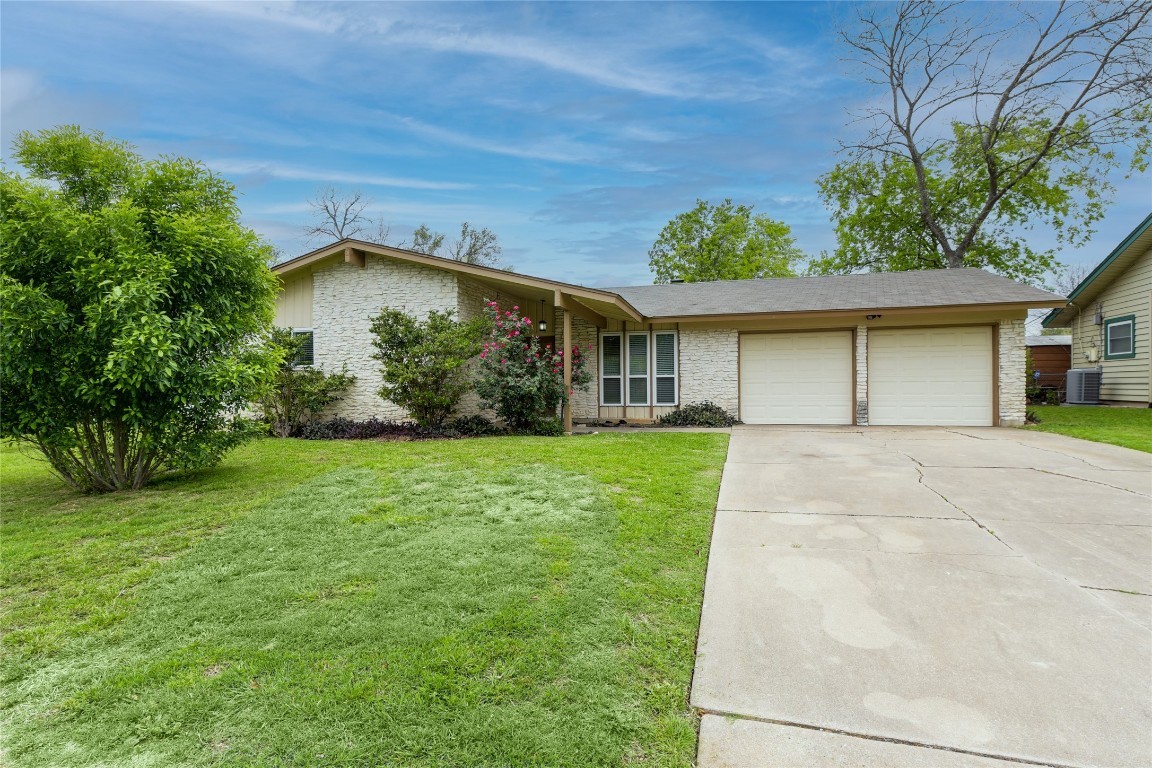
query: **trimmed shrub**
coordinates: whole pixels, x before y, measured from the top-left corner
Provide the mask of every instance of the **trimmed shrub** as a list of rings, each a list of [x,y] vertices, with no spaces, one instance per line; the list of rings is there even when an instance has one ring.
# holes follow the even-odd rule
[[[530,435],[538,436],[555,437],[564,435],[564,425],[561,419],[546,419],[538,421],[531,429]]]
[[[454,419],[447,424],[448,429],[463,436],[475,437],[505,434],[506,431],[482,415],[473,415]]]
[[[719,406],[708,400],[703,402],[685,405],[678,410],[663,415],[657,420],[662,426],[729,427],[742,423]]]
[[[367,439],[398,440],[454,439],[505,434],[504,430],[482,416],[470,416],[456,419],[438,428],[428,427],[409,421],[397,422],[374,419],[359,421],[338,417],[326,421],[310,423],[303,426],[295,436],[309,440],[363,440]]]
[[[372,321],[373,344],[379,351],[373,356],[382,363],[383,385],[379,391],[381,397],[407,410],[420,425],[433,428],[440,427],[455,410],[460,398],[469,387],[467,363],[479,353],[484,326],[482,321],[457,321],[452,310],[431,312],[421,321],[399,310],[385,307]]]
[[[325,374],[323,369],[297,365],[301,347],[305,340],[302,336],[293,337],[290,329],[274,328],[272,334],[271,343],[278,349],[282,357],[273,388],[261,401],[261,407],[272,434],[281,437],[287,437],[299,433],[325,407],[339,400],[341,396],[356,379],[347,372],[346,365],[339,373]]]

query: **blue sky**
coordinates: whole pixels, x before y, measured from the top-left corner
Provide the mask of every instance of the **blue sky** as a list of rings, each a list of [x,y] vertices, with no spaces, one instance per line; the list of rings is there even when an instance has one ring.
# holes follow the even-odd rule
[[[851,137],[850,115],[871,97],[845,69],[833,34],[849,8],[825,3],[701,4],[378,4],[54,3],[4,2],[0,36],[3,154],[17,131],[73,122],[130,141],[148,155],[170,152],[199,158],[237,184],[245,222],[292,256],[311,249],[300,228],[308,218],[306,201],[325,185],[364,191],[400,241],[420,222],[450,233],[464,220],[494,229],[517,270],[594,286],[650,282],[646,252],[666,221],[698,199],[732,198],[789,224],[805,252],[833,248],[833,229],[816,193],[815,178],[836,163],[837,140]],[[1115,178],[1119,194],[1090,246],[1062,256],[1069,263],[1098,262],[1152,209],[1152,180]],[[1043,246],[1054,239],[1039,229],[1030,235]]]

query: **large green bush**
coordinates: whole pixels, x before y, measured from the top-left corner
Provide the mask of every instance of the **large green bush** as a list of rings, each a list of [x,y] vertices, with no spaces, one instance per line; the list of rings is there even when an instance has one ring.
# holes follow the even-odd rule
[[[461,321],[455,318],[453,310],[431,311],[423,321],[396,309],[385,308],[372,321],[373,344],[379,351],[373,356],[382,363],[383,384],[379,392],[381,397],[407,410],[421,426],[440,427],[455,410],[463,394],[470,386],[467,367],[469,361],[479,353],[483,325],[478,321]]]
[[[28,171],[26,177],[6,170],[0,173],[0,398],[0,436],[24,441],[40,449],[58,475],[77,489],[100,491],[140,487],[160,472],[211,465],[240,440],[256,432],[251,422],[239,417],[249,403],[260,398],[275,373],[278,357],[265,340],[273,317],[277,282],[266,266],[270,248],[239,224],[233,186],[193,160],[173,156],[144,161],[130,146],[72,126],[18,135],[12,156]]]
[[[298,364],[300,353],[305,337],[292,335],[291,329],[275,328],[272,334],[272,343],[279,352],[281,361],[274,384],[261,403],[265,419],[274,435],[284,437],[295,435],[327,406],[339,400],[341,395],[356,381],[355,376],[347,373],[346,365],[340,372],[328,374],[320,368]]]

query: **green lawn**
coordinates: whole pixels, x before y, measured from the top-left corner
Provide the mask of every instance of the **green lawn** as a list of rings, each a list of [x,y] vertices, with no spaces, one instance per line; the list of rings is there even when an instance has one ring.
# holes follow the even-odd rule
[[[1152,453],[1152,409],[1141,408],[1062,406],[1030,406],[1028,410],[1035,413],[1041,422],[1028,428],[1046,432],[1052,432],[1089,440],[1117,445]]]
[[[711,524],[727,437],[716,434],[659,433],[401,443],[264,440],[237,451],[217,470],[164,481],[132,494],[81,496],[66,489],[25,451],[1,447],[3,659],[1,763],[17,766],[206,765],[442,766],[691,765],[698,723],[687,703]]]

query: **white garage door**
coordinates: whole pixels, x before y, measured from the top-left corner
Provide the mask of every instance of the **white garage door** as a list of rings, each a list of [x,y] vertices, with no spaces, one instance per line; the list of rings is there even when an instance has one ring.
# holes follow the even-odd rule
[[[741,419],[749,424],[852,424],[852,336],[849,331],[745,334],[740,336],[740,391]]]
[[[992,332],[991,327],[954,327],[871,331],[868,336],[869,423],[876,425],[951,425],[992,426],[993,379]]]

